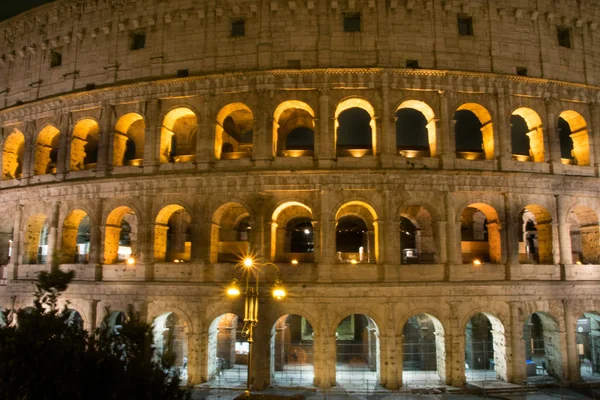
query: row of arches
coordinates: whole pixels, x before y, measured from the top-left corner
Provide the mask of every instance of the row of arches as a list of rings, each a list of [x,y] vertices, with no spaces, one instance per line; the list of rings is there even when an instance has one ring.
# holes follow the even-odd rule
[[[337,157],[358,157],[379,153],[382,145],[377,143],[377,117],[374,107],[365,98],[347,98],[336,105],[334,116],[334,143]],[[316,113],[308,104],[297,100],[290,100],[279,105],[274,111],[272,126],[273,147],[270,151],[273,156],[289,157],[312,156],[315,150]],[[409,158],[438,156],[440,152],[436,131],[438,118],[428,104],[420,100],[407,100],[398,106],[395,115],[396,154]],[[457,108],[452,119],[457,157],[469,160],[489,160],[497,158],[495,124],[489,111],[482,105],[475,103],[464,103]],[[251,158],[255,144],[253,133],[262,123],[245,103],[236,102],[225,106],[218,112],[215,123],[213,155],[217,160]],[[160,143],[157,156],[159,164],[192,162],[196,159],[199,123],[196,112],[186,106],[173,108],[165,114],[160,127]],[[513,159],[520,161],[546,162],[548,143],[541,117],[530,107],[515,108],[510,118],[510,127]],[[156,157],[145,153],[147,127],[145,119],[140,113],[132,112],[121,116],[116,122],[111,137],[111,161],[113,167],[143,165],[145,156]],[[561,153],[561,161],[565,164],[590,165],[590,144],[587,123],[581,114],[573,110],[565,110],[559,114],[556,122]],[[75,123],[70,138],[67,169],[71,171],[95,169],[98,161],[101,137],[101,129],[97,120],[92,118],[83,118]],[[48,124],[37,133],[34,143],[32,175],[56,174],[61,133],[56,126]],[[15,129],[4,139],[2,179],[20,178],[24,170],[26,139],[21,131]]]
[[[401,264],[433,264],[443,262],[442,240],[447,241],[446,246],[459,246],[457,262],[501,264],[505,262],[508,249],[518,253],[518,262],[525,263],[556,264],[557,234],[552,213],[539,204],[530,204],[521,208],[512,228],[514,232],[505,233],[506,225],[492,205],[478,201],[462,207],[457,217],[455,237],[446,238],[434,209],[422,204],[407,204],[398,211],[394,236],[390,240],[398,245],[397,261]],[[377,263],[380,258],[380,220],[374,208],[364,201],[349,201],[340,206],[334,216],[333,224],[324,228],[319,226],[311,208],[305,204],[297,201],[281,203],[272,213],[270,225],[270,253],[262,255],[275,262],[298,263],[314,263],[319,249],[321,235],[334,235],[335,261],[354,264],[363,263]],[[208,232],[200,232],[189,208],[181,204],[169,204],[159,210],[151,224],[151,252],[147,256],[155,262],[188,262],[200,257],[212,263],[239,262],[240,258],[258,247],[261,225],[252,214],[250,209],[241,203],[229,202],[218,207],[212,216]],[[45,263],[52,244],[58,244],[60,263],[88,263],[93,246],[99,246],[92,239],[97,224],[84,209],[75,208],[66,215],[58,227],[59,238],[50,241],[50,221],[45,214],[34,214],[27,218],[24,229],[23,264]],[[140,255],[140,237],[150,237],[146,234],[139,235],[139,213],[131,206],[119,206],[109,212],[102,226],[101,241],[103,259],[97,262],[108,264],[125,262]],[[568,213],[567,222],[573,263],[596,264],[600,262],[600,222],[595,211],[585,205],[575,205]],[[198,254],[198,235],[209,238],[208,254]]]

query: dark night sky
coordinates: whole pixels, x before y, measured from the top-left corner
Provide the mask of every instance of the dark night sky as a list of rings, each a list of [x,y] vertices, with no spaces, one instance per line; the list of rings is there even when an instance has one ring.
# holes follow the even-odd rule
[[[0,21],[4,20],[11,17],[38,6],[55,1],[53,0],[0,0]]]

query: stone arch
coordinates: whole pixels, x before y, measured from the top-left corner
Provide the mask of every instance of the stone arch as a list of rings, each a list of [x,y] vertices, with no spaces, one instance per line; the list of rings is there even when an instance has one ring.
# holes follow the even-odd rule
[[[405,321],[401,328],[402,335],[403,375],[402,382],[416,381],[420,382],[445,383],[446,379],[446,360],[445,331],[442,322],[432,314],[428,313],[414,314]]]
[[[525,353],[526,359],[536,364],[541,366],[544,372],[558,380],[562,380],[561,342],[560,338],[561,334],[561,330],[555,318],[546,312],[536,311],[531,314],[527,317],[523,326],[523,338],[525,342]]]
[[[499,379],[505,381],[507,380],[507,344],[504,325],[501,319],[488,312],[471,312],[463,322],[462,326],[464,327],[466,335],[465,350],[466,358],[465,363],[467,381],[490,380],[494,380]],[[486,327],[483,318],[487,319],[488,324]]]
[[[156,357],[166,357],[171,358],[173,362],[173,366],[177,371],[184,382],[187,380],[188,336],[190,326],[185,318],[181,318],[179,312],[169,311],[155,317],[152,324],[153,342]]]
[[[347,201],[338,208],[335,214],[336,228],[336,260],[342,262],[348,262],[354,264],[362,262],[372,263],[377,263],[379,256],[379,235],[377,227],[377,215],[373,207],[365,201],[356,200],[352,201]]]
[[[161,164],[170,163],[191,162],[195,161],[197,133],[198,129],[198,121],[196,113],[190,108],[186,106],[179,106],[172,109],[165,114],[161,127],[160,146],[160,150],[159,155]]]
[[[279,318],[273,323],[271,331],[270,350],[270,360],[271,382],[279,386],[289,387],[296,386],[304,387],[308,386],[312,386],[314,379],[314,366],[313,347],[315,332],[313,326],[307,318],[300,314],[285,314]]]
[[[404,204],[398,211],[398,222],[400,246],[400,256],[401,264],[425,264],[438,262],[438,253],[437,242],[439,239],[434,229],[434,218],[430,212],[428,207],[423,205],[418,202],[410,202],[410,204]]]
[[[169,204],[161,209],[158,213],[155,219],[154,232],[154,241],[153,245],[154,251],[154,260],[158,262],[171,262],[190,261],[192,252],[192,242],[191,238],[192,234],[192,218],[188,209],[178,204]]]
[[[65,218],[62,225],[60,254],[62,263],[85,263],[89,261],[91,221],[88,213],[82,209],[74,209],[69,212]]]
[[[4,213],[0,215],[0,273],[3,266],[9,263],[13,252],[14,216],[10,213]],[[6,207],[9,207],[7,203]]]
[[[74,126],[71,139],[70,158],[70,171],[75,171],[95,168],[98,158],[98,148],[100,137],[100,127],[97,121],[91,118],[82,118]]]
[[[254,112],[245,104],[240,102],[235,102],[225,106],[218,112],[216,120],[215,143],[215,159],[230,159],[249,158],[252,156],[253,142]]]
[[[512,149],[513,157],[519,161],[524,161],[545,162],[545,139],[542,121],[538,113],[532,109],[527,107],[519,107],[514,110],[511,115],[511,123]],[[524,153],[527,146],[527,154]]]
[[[207,374],[206,379],[211,380],[224,374],[226,379],[228,375],[236,375],[229,373],[238,370],[243,370],[244,373],[238,374],[238,383],[246,383],[247,377],[248,351],[249,347],[247,341],[240,340],[242,335],[238,333],[241,329],[244,319],[233,313],[225,313],[218,316],[212,320],[208,328],[207,363]],[[231,384],[230,379],[226,380]]]
[[[289,201],[279,205],[274,211],[272,215],[271,228],[271,259],[277,261],[282,261],[289,262],[293,260],[300,262],[314,262],[314,247],[313,216],[312,209],[303,203],[295,201]],[[304,230],[298,233],[297,229]],[[310,251],[312,242],[312,252]]]
[[[145,143],[145,136],[146,126],[144,117],[138,113],[130,112],[120,117],[115,126],[115,131],[113,135],[113,153],[112,166],[119,166],[130,165],[141,166],[143,163],[143,159]]]
[[[35,154],[34,175],[41,175],[55,173],[58,159],[58,152],[60,145],[60,131],[54,125],[48,124],[41,129],[37,136]]]
[[[575,204],[570,210],[566,221],[569,225],[570,230],[571,248],[572,259],[574,263],[589,264],[600,264],[600,229],[598,215],[592,208],[579,204]]]
[[[23,264],[42,264],[46,262],[46,257],[48,253],[48,238],[49,230],[47,218],[46,214],[39,213],[33,215],[28,218],[25,226],[23,242]]]
[[[460,214],[457,214],[461,229],[461,245],[462,259],[464,263],[470,263],[476,260],[498,264],[502,263],[502,256],[501,225],[498,213],[492,205],[482,202],[471,203],[461,208]]]
[[[335,120],[334,125],[336,151],[338,156],[342,156],[361,157],[368,154],[377,154],[376,130],[375,111],[370,102],[363,98],[357,97],[351,97],[343,100],[337,104],[334,115]]]
[[[274,155],[280,155],[288,157],[311,156],[314,151],[315,114],[312,108],[307,104],[301,101],[295,100],[288,100],[280,104],[275,110],[273,116],[273,129]]]
[[[15,128],[6,138],[3,143],[2,166],[2,180],[16,179],[20,179],[22,175],[25,149],[25,137],[22,132]]]
[[[587,122],[581,114],[573,110],[564,110],[558,116],[557,126],[561,151],[561,161],[565,164],[572,161],[575,165],[590,166],[590,153],[589,136]]]
[[[104,264],[112,264],[125,261],[132,257],[135,259],[137,254],[137,232],[139,221],[136,212],[128,206],[118,206],[109,213],[106,219],[105,226],[104,249]],[[122,230],[126,227],[130,232]]]
[[[494,133],[493,129],[492,118],[488,110],[480,104],[474,103],[465,103],[458,107],[454,115],[454,120],[455,136],[457,156],[468,160],[483,159],[490,160],[494,159]]]
[[[436,120],[434,111],[428,104],[420,100],[406,100],[397,107],[395,116],[396,124],[396,147],[399,154],[409,158],[413,158],[419,156],[426,156],[435,157],[438,153],[436,125]],[[418,126],[417,133],[414,128],[409,131],[405,131],[403,127],[415,124]],[[409,121],[413,123],[408,124]]]
[[[250,246],[250,238],[252,226],[249,212],[247,208],[238,202],[229,202],[221,205],[214,213],[212,218],[210,259],[212,263],[221,262],[238,262],[245,255],[249,254]]]
[[[380,340],[381,326],[368,314],[350,314],[340,320],[334,328],[336,343],[336,384],[350,383],[361,386],[370,385],[380,381],[381,368],[380,363]]]
[[[554,264],[553,243],[554,230],[552,216],[545,207],[537,204],[530,204],[520,209],[518,222],[519,224],[519,260],[523,263],[538,262],[542,264]]]
[[[576,331],[576,336],[577,352],[579,360],[579,370],[582,381],[596,381],[600,373],[600,341],[596,339],[600,334],[600,313],[593,311],[586,311],[581,314],[577,320]],[[572,327],[567,328],[572,330]]]

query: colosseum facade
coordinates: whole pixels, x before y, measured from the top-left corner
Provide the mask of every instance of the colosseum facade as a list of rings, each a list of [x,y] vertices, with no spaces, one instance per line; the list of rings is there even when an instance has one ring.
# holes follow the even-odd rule
[[[0,125],[1,129],[0,308],[29,307],[36,273],[58,268],[77,272],[65,296],[86,328],[93,331],[105,319],[116,326],[130,307],[154,323],[157,348],[174,347],[181,370],[191,384],[220,380],[224,386],[245,383],[248,345],[242,334],[243,299],[228,299],[225,289],[234,276],[240,278],[239,257],[250,252],[280,268],[261,270],[260,323],[256,326],[252,381],[255,389],[279,384],[289,386],[381,385],[392,390],[415,381],[461,386],[468,381],[574,381],[599,378],[600,365],[600,195],[600,46],[600,5],[591,1],[433,0],[58,0],[0,23]],[[281,302],[270,298],[269,287],[279,275],[289,292]]]

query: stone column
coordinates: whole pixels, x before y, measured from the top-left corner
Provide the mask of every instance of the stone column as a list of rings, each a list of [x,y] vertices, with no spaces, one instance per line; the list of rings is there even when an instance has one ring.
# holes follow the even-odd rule
[[[446,237],[448,227],[447,226],[447,221],[437,221],[434,228],[436,233],[436,243],[437,247],[436,262],[442,264],[449,262],[447,257],[448,253],[447,245],[448,247],[447,235]]]
[[[187,333],[188,351],[187,358],[188,356],[188,378],[187,385],[196,385],[202,382],[201,369],[201,353],[200,349],[202,344],[203,344],[200,335],[196,333]]]
[[[204,96],[202,98],[203,102],[202,107],[199,113],[201,119],[198,124],[198,131],[196,137],[196,162],[198,170],[205,171],[210,169],[210,167],[214,161],[214,141],[215,135],[214,120],[215,116],[212,115],[211,98]]]
[[[153,265],[154,259],[154,231],[155,223],[140,223],[138,218],[138,229],[137,252],[137,258],[135,266],[137,279],[142,280],[152,280],[154,269]],[[150,218],[142,218],[146,221]]]
[[[456,218],[456,212],[454,204],[454,197],[453,192],[449,191],[445,193],[445,211],[447,222],[446,226],[447,250],[447,264],[462,264],[462,257],[460,245],[460,227],[457,227]],[[458,230],[458,236],[456,235]]]
[[[70,162],[71,136],[73,127],[71,121],[71,114],[66,112],[61,115],[59,148],[57,153],[56,174],[58,179],[63,179],[67,173],[69,168]]]
[[[145,106],[146,122],[146,132],[144,146],[144,154],[143,167],[144,173],[148,173],[151,174],[157,171],[159,167],[159,157],[162,121],[160,121],[160,104],[158,99],[152,99],[147,101]]]
[[[390,121],[394,121],[394,119],[390,117],[389,102],[389,90],[386,83],[381,90],[381,119],[379,124],[377,124],[378,129],[377,136],[377,152],[379,155],[381,161],[382,167],[387,168],[392,167],[393,163],[393,159],[396,153],[395,132]]]
[[[454,167],[454,162],[456,158],[456,154],[455,137],[453,117],[450,113],[448,94],[445,90],[439,90],[440,112],[440,118],[438,122],[438,137],[441,141],[441,149],[442,167],[445,169],[450,169]]]
[[[446,383],[454,387],[463,387],[466,381],[465,374],[465,335],[464,328],[461,324],[459,313],[458,311],[460,303],[452,301],[448,303],[450,307],[450,325],[446,335],[446,357],[450,357],[450,363],[445,364],[448,366],[446,373]]]
[[[590,148],[590,152],[593,152],[593,158],[596,173],[596,177],[600,175],[600,138],[595,138],[594,132],[600,132],[600,105],[594,102],[589,105],[590,110],[591,126],[588,126],[588,131],[590,138],[591,144]]]
[[[113,120],[114,110],[113,106],[107,102],[103,102],[102,107],[102,111],[100,121],[100,129],[98,141],[96,175],[98,177],[106,176],[109,169],[109,158],[110,138],[110,134],[113,130],[115,123]]]
[[[53,263],[56,250],[58,230],[60,210],[60,202],[56,202],[53,206],[53,210],[49,228],[48,243],[48,251],[46,260],[46,264],[51,266]],[[61,260],[59,258],[58,262],[59,264]]]
[[[312,223],[313,231],[314,250],[313,255],[314,253],[314,263],[316,264],[321,263],[322,259],[322,242],[321,244],[322,232],[321,234],[322,224],[319,222],[321,221],[313,220],[310,222]]]
[[[568,223],[568,214],[569,203],[567,198],[563,195],[555,195],[557,212],[558,234],[560,254],[560,264],[567,265],[573,263],[572,258],[570,227]]]
[[[502,232],[500,223],[494,221],[487,224],[488,233],[488,237],[489,255],[491,263],[496,264],[502,264],[502,245],[501,234]]]
[[[511,214],[510,201],[510,195],[507,193],[505,193],[504,198],[504,207],[506,223],[506,236],[505,245],[507,256],[507,263],[510,265],[515,265],[519,264],[518,234],[518,225],[515,219]]]
[[[270,386],[271,380],[270,366],[271,350],[270,340],[271,336],[271,326],[265,323],[258,323],[254,329],[254,337],[252,361],[252,376],[250,377],[252,390],[262,390]]]
[[[399,352],[397,352],[395,344],[396,338],[395,330],[393,329],[387,329],[384,333],[379,335],[380,349],[380,358],[379,362],[380,374],[380,379],[383,386],[390,390],[397,390],[401,385],[402,381],[397,379],[398,375],[397,370],[399,364],[402,364],[402,358],[398,356]]]
[[[90,251],[89,256],[90,260],[86,268],[87,269],[91,270],[90,276],[91,274],[93,280],[101,280],[102,264],[104,262],[103,251],[104,251],[103,244],[103,234],[104,230],[102,228],[104,221],[102,221],[103,215],[103,199],[99,197],[93,206],[93,213],[90,217],[92,224],[90,231]]]
[[[577,326],[577,316],[573,316],[573,310],[567,299],[563,299],[563,308],[565,325],[566,347],[566,353],[563,357],[563,373],[569,381],[577,381],[581,380],[580,371],[579,358],[577,350],[576,332]],[[565,361],[567,365],[565,367]]]
[[[326,331],[329,327],[324,323],[319,335],[315,335],[313,346],[314,358],[314,379],[313,384],[321,389],[326,390],[336,385],[336,340],[335,333]]]
[[[552,221],[543,221],[537,223],[536,227],[538,232],[538,247],[540,262],[540,264],[553,264],[555,263],[553,251],[553,247],[554,237],[553,233],[554,229]]]
[[[561,154],[560,144],[558,131],[556,125],[556,116],[554,112],[555,107],[554,107],[556,100],[552,99],[546,99],[545,104],[546,108],[547,144],[548,142],[547,151],[549,150],[550,154],[547,158],[550,162],[553,173],[559,173],[562,171]]]
[[[394,269],[399,267],[401,263],[401,258],[400,251],[401,247],[399,231],[399,221],[393,220],[386,220],[382,227],[381,232],[382,230],[383,234],[379,241],[386,244],[383,247],[383,262],[390,265]]]
[[[335,141],[335,132],[330,132],[332,120],[330,116],[329,103],[329,89],[320,90],[319,103],[319,126],[318,133],[314,139],[319,142],[318,153],[315,153],[315,158],[319,160],[319,166],[330,166],[330,160],[335,159],[335,149],[334,145]]]
[[[31,176],[33,176],[33,166],[35,162],[35,142],[33,141],[35,137],[35,132],[32,130],[36,127],[31,124],[27,124],[28,129],[25,133],[25,138],[24,151],[22,163],[22,175],[20,185],[23,186],[27,185]],[[29,128],[30,125],[33,128]]]
[[[510,308],[510,329],[511,335],[510,339],[512,344],[511,367],[511,371],[508,376],[509,381],[516,384],[521,384],[527,379],[526,368],[525,346],[523,332],[524,324],[521,319],[522,310],[520,308],[521,304],[518,302],[509,302]]]
[[[506,113],[506,96],[502,88],[496,94],[496,99],[497,111],[496,116],[497,122],[495,123],[496,131],[496,136],[498,139],[497,145],[499,150],[498,155],[501,170],[506,169],[502,167],[508,164],[508,162],[512,160],[512,140],[511,133],[510,118]]]

